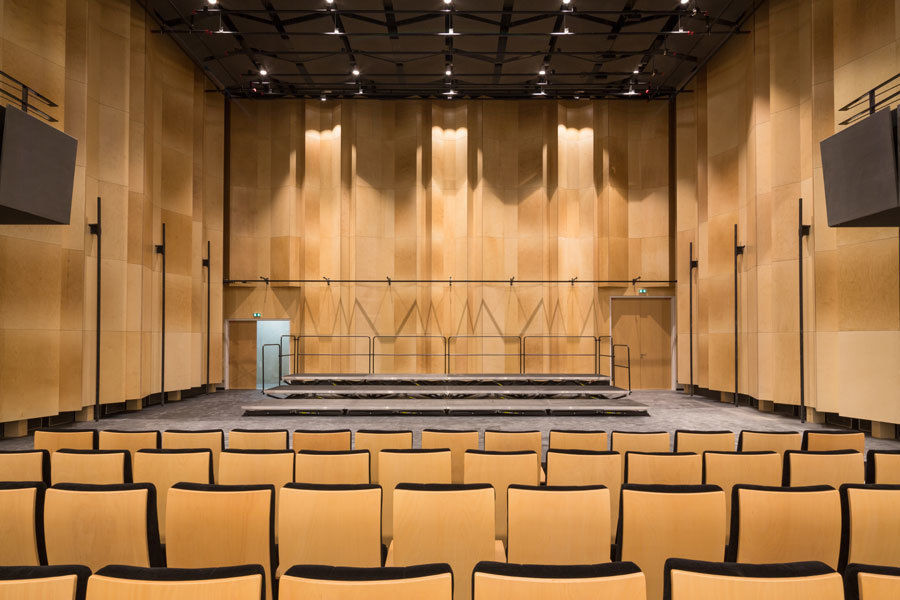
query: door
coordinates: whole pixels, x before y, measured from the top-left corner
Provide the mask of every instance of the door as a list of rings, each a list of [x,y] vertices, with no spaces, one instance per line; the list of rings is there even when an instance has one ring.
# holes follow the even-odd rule
[[[228,326],[228,389],[256,389],[257,385],[257,321],[229,321]]]
[[[672,389],[672,329],[671,298],[613,298],[612,303],[612,334],[615,344],[626,344],[630,347],[631,361],[631,384],[633,389]],[[617,367],[616,372],[617,384],[621,387],[627,386],[627,370]],[[624,349],[617,349],[616,364],[625,364],[626,360]]]

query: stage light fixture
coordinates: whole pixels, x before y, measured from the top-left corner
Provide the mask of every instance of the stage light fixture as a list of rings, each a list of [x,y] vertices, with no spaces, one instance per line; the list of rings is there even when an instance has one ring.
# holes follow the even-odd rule
[[[355,76],[359,76],[360,74],[360,72],[358,66],[354,65],[352,69],[352,74]]]
[[[445,76],[450,77],[452,74],[452,65],[447,64],[445,71]]]
[[[265,67],[261,67],[259,70],[259,74],[264,77],[268,74],[267,70]]]
[[[214,6],[216,5],[218,0],[207,0],[209,5]]]

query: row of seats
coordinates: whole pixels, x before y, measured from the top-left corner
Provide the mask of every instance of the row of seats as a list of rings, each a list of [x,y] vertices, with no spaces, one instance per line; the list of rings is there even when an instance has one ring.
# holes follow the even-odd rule
[[[505,548],[496,519],[494,488],[490,485],[419,484],[401,483],[394,488],[391,537],[384,561],[386,567],[446,561],[458,573],[469,573],[478,561],[568,565],[601,563],[611,559],[635,562],[645,574],[649,599],[659,598],[662,591],[662,565],[671,556],[702,560],[768,563],[816,560],[842,571],[849,562],[900,567],[900,486],[844,485],[839,491],[827,486],[792,488],[736,485],[732,493],[734,506],[729,527],[725,514],[725,492],[717,486],[653,486],[625,484],[621,491],[621,510],[616,526],[616,542],[610,550],[610,491],[602,486],[509,486],[509,513],[501,528],[508,533]],[[332,486],[289,484],[277,491],[278,511],[274,486],[236,486],[178,483],[168,491],[165,556],[157,535],[155,487],[147,483],[106,486],[62,484],[46,489],[41,482],[0,484],[0,565],[83,564],[95,570],[109,564],[151,567],[207,568],[243,564],[262,564],[273,582],[293,564],[369,567],[382,566],[382,489],[376,485]],[[469,580],[457,589],[457,599],[468,598]]]

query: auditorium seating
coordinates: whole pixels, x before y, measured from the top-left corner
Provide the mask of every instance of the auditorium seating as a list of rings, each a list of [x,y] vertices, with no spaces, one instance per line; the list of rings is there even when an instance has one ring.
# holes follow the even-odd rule
[[[724,492],[716,486],[681,486],[624,484],[622,488],[620,512],[617,533],[617,560],[636,562],[646,577],[648,600],[657,600],[662,597],[664,564],[666,559],[673,556],[700,560],[716,561],[724,559],[726,526]]]
[[[295,430],[293,434],[293,443],[292,447],[295,452],[302,450],[341,451],[347,451],[351,450],[351,430],[347,429],[342,429],[338,430]]]
[[[401,483],[424,483],[451,484],[451,452],[447,449],[387,449],[379,451],[380,484],[382,488],[382,533],[383,543],[388,544],[392,538],[393,494],[395,486]]]
[[[669,432],[663,432],[612,431],[611,434],[610,450],[618,452],[624,456],[626,452],[669,452],[671,449]]]
[[[676,430],[674,437],[674,452],[693,452],[701,455],[706,451],[719,451],[730,452],[735,450],[735,434],[731,431],[723,430],[717,431],[695,430]]]
[[[840,487],[842,518],[842,536],[839,566],[842,570],[849,563],[879,564],[885,566],[900,567],[900,485],[875,485],[845,484]]]
[[[421,448],[426,449],[433,449],[448,448],[451,453],[451,475],[452,483],[463,484],[464,464],[464,458],[466,450],[479,450],[479,430],[460,430],[424,429],[421,434]]]
[[[843,600],[843,585],[841,576],[826,564],[819,562],[799,562],[779,564],[747,564],[698,561],[671,557],[665,564],[665,587],[664,600],[757,600],[768,599],[801,600]]]
[[[224,431],[220,429],[212,430],[166,430],[162,432],[162,449],[209,449],[211,453],[214,477],[218,477],[219,455],[225,448],[225,442]]]
[[[375,484],[379,483],[378,472],[378,466],[379,451],[385,449],[411,449],[413,444],[413,432],[408,430],[397,431],[377,430],[357,430],[355,438],[355,450],[369,450],[370,466],[370,481]]]
[[[614,539],[619,509],[619,499],[623,476],[622,459],[620,453],[607,451],[599,452],[580,450],[555,450],[551,448],[547,453],[547,486],[569,486],[602,485],[610,490],[611,537]]]
[[[41,481],[50,485],[50,454],[48,450],[39,449],[35,450],[8,450],[0,451],[0,482]]]
[[[110,485],[64,484],[55,485],[46,491],[44,510],[44,532],[48,564],[64,565],[71,564],[85,565],[93,571],[110,564],[122,564],[141,567],[162,566],[163,562],[157,527],[155,490],[152,485],[143,483]]]
[[[702,456],[692,452],[625,452],[625,483],[668,485],[700,485],[703,479],[702,470]]]
[[[549,449],[570,450],[608,451],[608,437],[606,431],[596,430],[557,430],[551,429],[549,433]]]
[[[746,452],[767,451],[775,451],[782,455],[787,450],[802,450],[802,433],[795,431],[760,431],[742,430],[738,437],[738,443],[737,450]]]
[[[63,483],[77,483],[101,485],[130,483],[132,479],[131,459],[128,450],[81,450],[64,448],[58,450],[51,455],[51,480],[52,484]]]
[[[283,576],[280,583],[279,600],[306,600],[311,599],[344,600],[451,600],[454,596],[454,575],[448,564],[424,564],[414,566],[390,568],[357,568],[326,566],[294,566]]]
[[[278,525],[277,521],[279,497],[277,492],[286,484],[294,481],[294,462],[295,456],[292,450],[264,449],[229,449],[221,452],[220,459],[218,483],[222,485],[272,485],[275,492],[275,513],[276,517],[275,530],[277,543]]]
[[[289,433],[287,429],[264,430],[238,429],[233,429],[228,432],[228,448],[238,450],[285,450],[289,449]]]
[[[135,454],[138,450],[149,449],[159,449],[161,446],[161,432],[153,430],[143,430],[139,431],[135,430],[102,430],[98,432],[98,449],[103,450],[128,450],[133,464]]]
[[[881,450],[870,450],[867,455],[866,468],[866,483],[885,484],[900,484],[900,450],[889,451]]]
[[[274,488],[270,485],[251,485],[235,486],[179,483],[170,488],[167,504],[166,543],[167,566],[178,568],[197,568],[224,567],[247,564],[259,564],[266,570],[266,599],[272,600],[272,577],[275,565],[274,518]],[[242,527],[235,527],[234,523],[241,523]]]
[[[58,566],[0,566],[0,598],[7,600],[85,600],[85,593],[91,571],[87,567],[76,565]]]
[[[465,484],[488,483],[495,489],[496,538],[505,542],[507,523],[507,487],[512,484],[530,485],[534,486],[539,484],[538,472],[535,465],[539,463],[538,455],[531,451],[523,451],[505,452],[469,450],[465,454],[464,479]]]
[[[900,568],[858,564],[850,564],[844,573],[845,589],[844,600],[896,600],[900,595]]]
[[[841,513],[839,491],[827,486],[794,487],[796,488],[754,486],[738,484],[733,489],[729,560],[742,563],[771,563],[809,561],[820,561],[837,569],[841,536]]]
[[[732,490],[734,485],[741,484],[775,487],[781,486],[782,480],[782,457],[775,451],[731,452],[706,451],[703,456],[703,484],[719,486],[725,493],[726,507],[726,522],[731,523]],[[730,534],[730,528],[726,533]]]
[[[34,566],[46,563],[43,518],[46,486],[41,482],[0,482],[0,565],[9,565]]]
[[[865,452],[865,434],[860,431],[836,430],[805,430],[803,433],[802,444],[802,450],[809,451],[854,450],[864,454]]]
[[[313,485],[293,483],[279,489],[278,527],[280,531],[278,576],[282,575],[290,566],[307,564],[355,567],[380,567],[382,558],[381,537],[381,487],[374,485]]]
[[[542,444],[542,436],[540,430],[522,431],[485,430],[484,437],[484,450],[494,452],[532,451],[538,456],[538,464],[537,464],[539,480],[543,483],[545,479],[545,475],[541,466],[541,459],[543,455]]]
[[[198,569],[148,568],[115,565],[102,568],[87,581],[87,600],[260,600],[265,597],[266,583],[264,569],[258,565],[249,565]]]
[[[607,562],[610,558],[610,520],[609,515],[610,491],[602,486],[564,487],[510,485],[508,489],[508,534],[507,555],[509,562],[518,563],[564,565],[593,564]]]
[[[83,449],[88,450],[97,448],[97,431],[93,429],[39,429],[34,431],[34,448],[48,450],[51,454],[57,450],[62,448],[75,449]]]
[[[302,450],[295,455],[295,482],[302,483],[332,485],[354,485],[370,483],[370,452],[366,450],[340,451],[328,451]]]
[[[522,564],[510,564],[498,562],[482,562],[476,566],[473,576],[474,600],[506,600],[510,599],[535,600],[593,600],[597,599],[646,600],[646,587],[645,578],[638,566],[631,562],[562,566]]]
[[[792,487],[818,485],[828,485],[837,489],[844,483],[865,483],[864,455],[860,452],[853,450],[801,451],[789,450],[784,453],[783,476],[783,485]]]

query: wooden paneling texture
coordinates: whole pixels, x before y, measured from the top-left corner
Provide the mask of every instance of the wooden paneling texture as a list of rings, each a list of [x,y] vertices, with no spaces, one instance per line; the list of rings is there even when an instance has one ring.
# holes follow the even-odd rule
[[[688,382],[688,251],[690,241],[700,262],[694,281],[695,384],[715,390],[734,390],[732,239],[734,223],[747,252],[740,259],[740,392],[766,401],[799,404],[798,199],[802,197],[805,222],[812,224],[812,233],[803,245],[807,403],[821,411],[886,422],[900,423],[900,308],[899,298],[897,229],[828,229],[818,142],[840,129],[838,123],[848,116],[837,109],[899,71],[900,1],[774,0],[762,5],[746,26],[752,33],[732,39],[691,84],[692,92],[677,99],[677,242],[679,363],[678,382]]]

